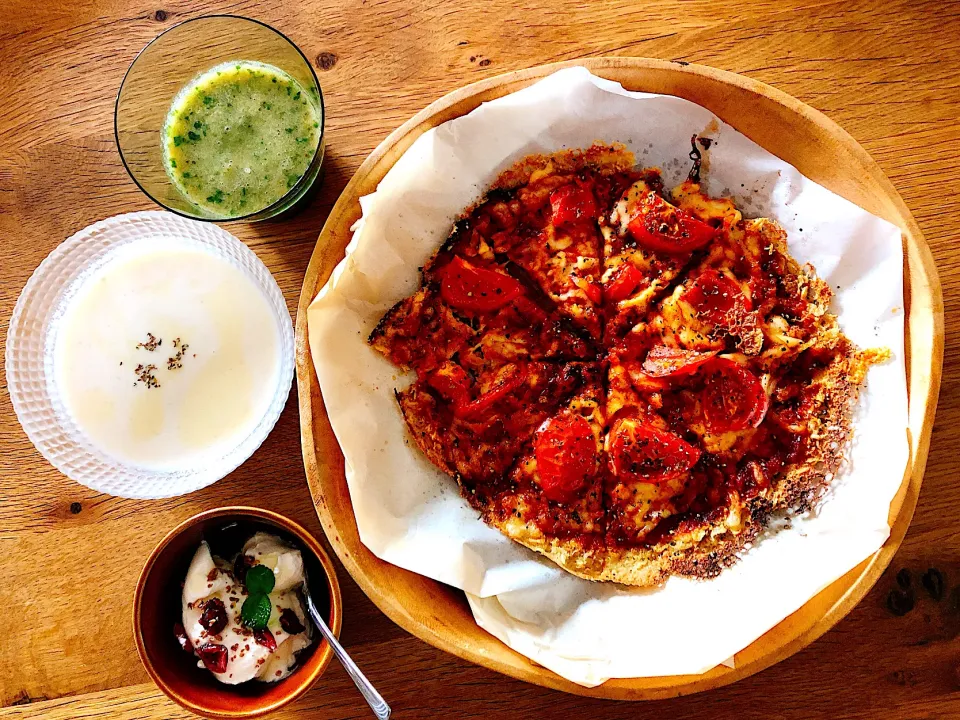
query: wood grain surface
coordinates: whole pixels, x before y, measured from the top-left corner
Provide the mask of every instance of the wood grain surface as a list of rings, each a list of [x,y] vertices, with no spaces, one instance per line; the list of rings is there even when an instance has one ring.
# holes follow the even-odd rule
[[[958,225],[960,210],[960,5],[941,2],[725,2],[638,2],[343,0],[173,3],[114,0],[65,4],[0,0],[0,238],[6,251],[0,270],[0,337],[21,287],[42,258],[69,234],[107,215],[152,207],[126,176],[113,145],[112,103],[124,71],[136,52],[160,30],[189,17],[216,12],[243,13],[274,25],[297,42],[318,69],[328,109],[326,178],[320,196],[298,216],[278,222],[230,226],[274,272],[293,312],[316,236],[331,206],[360,162],[389,132],[431,101],[462,84],[511,69],[594,55],[641,55],[708,64],[768,82],[830,115],[873,155],[901,193],[934,251],[943,284],[947,318],[943,384],[924,488],[912,527],[889,572],[853,613],[811,647],[754,677],[705,695],[634,706],[574,697],[522,684],[450,657],[405,634],[377,611],[343,572],[344,643],[395,708],[395,717],[514,717],[698,718],[704,715],[745,718],[936,718],[960,716],[960,489],[956,448],[960,438],[960,367],[951,354],[960,341],[951,319],[960,299]],[[134,651],[129,606],[140,565],[167,529],[198,511],[226,504],[254,504],[283,513],[321,534],[303,476],[295,398],[291,399],[276,429],[255,457],[219,484],[187,497],[155,503],[97,496],[56,473],[34,450],[16,422],[4,385],[0,407],[0,602],[5,622],[0,651],[0,717],[95,718],[189,718],[148,683]],[[344,673],[333,665],[315,689],[275,717],[364,718],[368,715]],[[886,601],[901,567],[912,571],[916,607],[901,618],[890,613]],[[948,578],[946,597],[936,602],[919,585],[926,568],[939,567]]]

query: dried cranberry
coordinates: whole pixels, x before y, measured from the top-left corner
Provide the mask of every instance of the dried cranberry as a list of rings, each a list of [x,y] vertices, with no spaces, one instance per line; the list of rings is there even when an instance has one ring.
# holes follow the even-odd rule
[[[279,620],[280,625],[284,632],[291,635],[302,633],[305,629],[299,618],[293,610],[289,608],[285,608],[281,613]]]
[[[241,583],[245,583],[245,581],[247,570],[255,564],[254,558],[250,556],[240,553],[234,561],[234,577]]]
[[[185,651],[192,654],[194,650],[193,646],[185,631],[184,627],[181,622],[176,622],[173,629],[175,636],[181,647]]]
[[[276,641],[270,629],[254,630],[254,639],[257,644],[267,648],[271,652],[275,651],[277,647]]]
[[[198,648],[197,652],[207,669],[215,673],[223,673],[226,671],[228,658],[228,650],[224,645],[208,643]]]
[[[219,634],[226,627],[228,620],[224,604],[219,598],[214,598],[207,601],[204,605],[203,612],[199,620],[200,624],[211,634]]]

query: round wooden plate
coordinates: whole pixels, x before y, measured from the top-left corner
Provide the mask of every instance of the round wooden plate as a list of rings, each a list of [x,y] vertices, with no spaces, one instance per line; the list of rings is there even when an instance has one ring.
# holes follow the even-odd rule
[[[321,233],[303,283],[296,326],[297,369],[303,453],[307,478],[325,534],[348,571],[374,603],[398,625],[434,646],[465,659],[522,680],[578,694],[632,700],[670,697],[714,688],[751,675],[795,653],[832,627],[861,600],[885,569],[902,540],[915,509],[926,460],[940,382],[943,348],[943,301],[933,258],[913,217],[884,173],[852,137],[818,111],[763,83],[708,67],[637,58],[599,58],[541,66],[496,77],[464,87],[438,100],[393,132],[362,164],[335,205]],[[621,83],[626,89],[675,95],[698,103],[813,180],[903,229],[905,248],[905,295],[910,457],[903,483],[890,509],[891,535],[883,547],[737,655],[735,669],[721,666],[701,675],[610,680],[593,689],[569,682],[515,652],[477,626],[461,591],[378,560],[360,541],[345,476],[343,456],[329,424],[309,349],[306,310],[344,253],[351,236],[350,227],[360,216],[359,197],[373,192],[386,173],[422,132],[469,112],[483,102],[511,93],[569,65],[584,65],[595,74]]]

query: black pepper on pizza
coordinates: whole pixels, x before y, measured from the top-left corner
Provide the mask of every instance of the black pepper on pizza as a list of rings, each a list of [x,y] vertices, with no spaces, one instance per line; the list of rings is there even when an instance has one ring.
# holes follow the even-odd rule
[[[844,336],[828,308],[832,292],[809,265],[801,267],[788,253],[785,232],[772,219],[745,219],[730,199],[706,197],[699,185],[699,162],[682,185],[667,192],[657,168],[635,170],[633,155],[621,146],[594,145],[588,149],[528,157],[501,175],[485,197],[457,222],[451,235],[423,269],[421,289],[392,308],[373,331],[368,342],[398,366],[416,372],[417,380],[395,394],[414,441],[433,463],[453,477],[486,522],[580,577],[643,586],[658,584],[671,574],[714,577],[763,529],[772,512],[807,509],[821,496],[839,465],[851,431],[849,413],[870,364],[886,357],[885,350],[860,351]]]

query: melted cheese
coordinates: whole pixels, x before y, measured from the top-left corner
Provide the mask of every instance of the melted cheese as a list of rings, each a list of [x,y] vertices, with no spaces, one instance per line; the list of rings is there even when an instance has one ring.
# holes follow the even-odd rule
[[[712,198],[703,194],[698,183],[686,180],[674,189],[671,194],[674,204],[693,215],[703,222],[720,221],[724,227],[730,227],[739,223],[743,217],[730,198]]]

